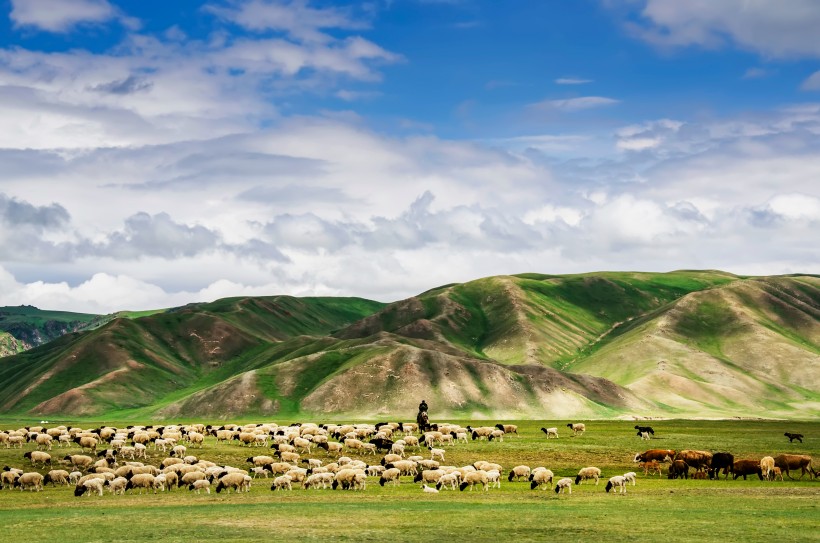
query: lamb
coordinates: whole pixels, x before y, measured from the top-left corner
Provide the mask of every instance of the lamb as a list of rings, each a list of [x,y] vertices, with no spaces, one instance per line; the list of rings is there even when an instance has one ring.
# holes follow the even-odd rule
[[[641,431],[640,436],[642,440],[649,440],[651,439],[650,434],[649,432],[642,432]]]
[[[637,474],[634,472],[628,472],[623,475],[627,482],[631,482],[632,486],[636,486],[636,480]]]
[[[489,487],[489,481],[486,470],[478,470],[474,472],[469,472],[465,474],[459,487],[462,492],[469,485],[471,492],[476,484],[482,484],[484,491],[488,491]]]
[[[69,475],[69,483],[72,484],[76,485],[78,481],[82,476],[82,473],[79,471],[72,471]]]
[[[775,466],[774,458],[770,456],[766,456],[760,460],[760,465],[763,475],[766,480],[772,480],[772,473]]]
[[[460,473],[456,471],[455,472],[447,473],[439,478],[436,488],[440,490],[444,488],[449,488],[454,491],[460,483]]]
[[[614,476],[609,479],[605,489],[608,494],[613,488],[619,487],[621,495],[626,493],[626,483],[627,479],[623,476]]]
[[[203,488],[207,494],[210,494],[210,482],[206,478],[201,480],[195,481],[188,486],[189,491],[195,491],[198,495],[200,492]]]
[[[537,467],[532,472],[529,478],[531,491],[543,485],[550,485],[553,481],[554,475],[552,471],[543,467]]]
[[[334,478],[333,474],[329,473],[316,473],[307,477],[303,485],[305,489],[312,488],[317,490],[321,484],[322,489],[327,489],[328,486],[332,485]]]
[[[268,471],[266,467],[262,466],[255,466],[249,470],[249,474],[253,474],[254,479],[261,475],[263,475],[266,479],[268,476]]]
[[[546,428],[542,427],[541,430],[543,432],[547,435],[547,439],[549,439],[553,437],[557,439],[559,438],[558,432],[558,428],[556,427]]]
[[[555,489],[556,495],[562,491],[566,493],[567,492],[571,495],[572,479],[570,478],[561,478],[557,483]]]
[[[19,487],[21,491],[25,488],[38,491],[43,490],[43,483],[44,477],[40,473],[34,472],[28,472],[22,474],[15,480],[14,485],[15,489]]]
[[[384,466],[378,465],[370,465],[365,470],[368,476],[373,477],[381,476],[381,475],[385,470]]]
[[[573,436],[582,435],[585,431],[585,424],[581,423],[568,423],[567,426],[569,428],[573,431]]]
[[[488,482],[493,484],[493,488],[501,488],[501,475],[499,470],[492,470],[486,471],[487,475]]]
[[[444,461],[445,460],[444,455],[445,457],[445,449],[434,448],[432,447],[428,447],[428,448],[431,452],[431,460],[433,460],[437,458],[437,456],[439,460]]]
[[[492,431],[488,437],[488,441],[492,441],[494,439],[498,439],[499,442],[503,442],[504,431],[496,429]]]
[[[520,465],[513,468],[510,472],[508,477],[508,481],[512,482],[514,478],[517,482],[520,478],[524,478],[528,480],[531,474],[531,470],[528,466],[524,465]]]
[[[423,484],[421,488],[423,492],[427,493],[438,494],[439,490],[438,489],[434,487],[430,487],[425,484]]]
[[[282,490],[292,490],[292,483],[293,479],[288,475],[282,475],[275,478],[272,485],[270,486],[271,491]]]
[[[90,479],[85,481],[80,485],[76,485],[74,492],[75,497],[79,497],[88,492],[88,495],[95,491],[98,493],[98,496],[103,496],[103,488],[106,482],[101,479]]]
[[[576,485],[580,484],[582,480],[590,479],[594,479],[597,487],[601,474],[601,470],[596,467],[587,467],[581,469],[578,474],[575,480]]]
[[[45,466],[46,464],[51,465],[51,455],[45,452],[36,450],[34,451],[27,452],[24,454],[24,458],[28,458],[31,462],[34,467],[38,462]]]

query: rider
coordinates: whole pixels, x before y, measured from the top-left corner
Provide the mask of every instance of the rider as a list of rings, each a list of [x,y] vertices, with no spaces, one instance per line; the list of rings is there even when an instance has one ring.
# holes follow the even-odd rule
[[[428,410],[428,406],[425,400],[422,400],[420,404],[419,405],[419,412],[427,412]]]

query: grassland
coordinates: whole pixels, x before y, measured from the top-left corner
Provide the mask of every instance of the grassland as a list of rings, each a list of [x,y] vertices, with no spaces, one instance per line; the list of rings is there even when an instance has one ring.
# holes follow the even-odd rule
[[[418,541],[437,539],[473,541],[507,540],[540,541],[548,539],[626,541],[818,541],[817,521],[820,510],[820,480],[769,482],[754,480],[671,480],[639,474],[637,487],[630,486],[625,496],[605,494],[603,486],[585,483],[574,487],[572,495],[556,495],[553,491],[530,490],[528,483],[506,482],[488,492],[445,492],[428,496],[405,477],[399,487],[381,488],[372,477],[365,492],[296,489],[291,492],[270,492],[269,481],[257,481],[249,494],[195,495],[183,489],[157,494],[74,498],[70,488],[48,488],[40,493],[0,490],[0,524],[19,541],[45,541],[58,536],[61,541],[242,541],[253,540]],[[563,420],[518,421],[521,437],[506,437],[503,443],[476,441],[447,448],[447,464],[461,465],[484,459],[501,463],[507,471],[516,464],[544,465],[560,476],[573,476],[581,466],[598,465],[606,477],[635,469],[633,454],[648,448],[690,448],[732,452],[736,458],[758,458],[783,452],[811,454],[820,465],[820,422],[651,420],[657,439],[647,443],[634,436],[633,421],[587,421],[587,434],[576,438],[569,437]],[[203,450],[193,452],[201,458],[243,467],[245,458],[263,451],[232,445],[218,445],[209,437]],[[28,444],[23,451],[0,449],[0,465],[25,466],[22,455],[33,446]],[[562,438],[547,441],[539,429],[543,426],[558,426]],[[788,444],[784,430],[806,434],[805,443]],[[14,428],[40,421],[0,420],[0,428]],[[85,428],[115,421],[82,421]],[[158,463],[164,456],[151,451],[151,463]],[[79,451],[54,449],[53,457]],[[312,456],[325,460],[323,450]],[[374,457],[358,457],[373,464]]]

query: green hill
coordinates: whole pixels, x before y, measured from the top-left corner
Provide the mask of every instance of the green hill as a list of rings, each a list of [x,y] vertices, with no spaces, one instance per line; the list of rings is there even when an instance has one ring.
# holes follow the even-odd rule
[[[49,342],[67,333],[88,329],[101,325],[106,321],[106,316],[68,312],[42,310],[32,306],[8,306],[0,308],[0,357],[18,353]]]
[[[462,284],[446,285],[389,305],[353,298],[235,298],[188,306],[135,320],[118,319],[90,332],[66,336],[34,350],[0,361],[0,411],[143,417],[340,414],[375,417],[413,415],[420,398],[426,398],[438,416],[494,416],[555,418],[638,416],[763,416],[805,418],[820,415],[820,278],[809,276],[744,278],[717,271],[681,271],[664,274],[629,272],[556,276],[532,274],[491,277]]]

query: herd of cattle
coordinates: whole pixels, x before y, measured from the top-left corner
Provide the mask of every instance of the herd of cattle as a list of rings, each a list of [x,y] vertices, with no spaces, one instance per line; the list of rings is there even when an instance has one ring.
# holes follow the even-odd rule
[[[320,425],[310,423],[281,426],[271,423],[215,426],[198,424],[184,425],[83,428],[33,426],[0,432],[0,446],[19,449],[34,447],[20,456],[31,468],[5,466],[0,474],[0,488],[42,490],[47,483],[75,485],[75,495],[95,493],[102,496],[104,487],[116,494],[132,489],[162,491],[185,485],[194,492],[230,489],[248,491],[253,478],[275,476],[270,490],[291,489],[294,482],[305,488],[365,488],[367,477],[378,477],[382,486],[387,482],[399,484],[401,476],[411,476],[415,482],[423,482],[425,492],[442,487],[439,481],[452,481],[451,489],[471,487],[477,482],[486,490],[491,483],[500,487],[501,465],[481,460],[462,467],[444,465],[447,449],[438,447],[478,440],[503,441],[504,435],[518,435],[518,426],[507,424],[474,428],[441,423],[422,433],[415,423]],[[665,466],[669,478],[712,479],[756,475],[762,480],[776,480],[800,471],[800,476],[818,477],[809,455],[784,454],[759,460],[735,459],[731,453],[690,450],[651,449],[633,456],[646,475],[662,475]],[[271,454],[256,454],[247,458],[250,468],[219,464],[190,454],[202,449],[208,437],[219,443],[270,449]],[[520,465],[512,468],[508,480],[527,478],[535,489],[554,483],[550,469]],[[52,456],[55,447],[82,448],[79,453]],[[585,432],[584,424],[567,424],[576,437]],[[635,426],[639,436],[655,435],[651,427]],[[598,467],[583,468],[574,482],[578,485],[585,470],[601,475]],[[557,437],[557,428],[541,429],[548,437]],[[799,434],[787,435],[791,440],[804,438]],[[633,471],[626,477],[635,484]],[[566,478],[555,488],[558,493]],[[376,453],[384,455],[376,462]]]

